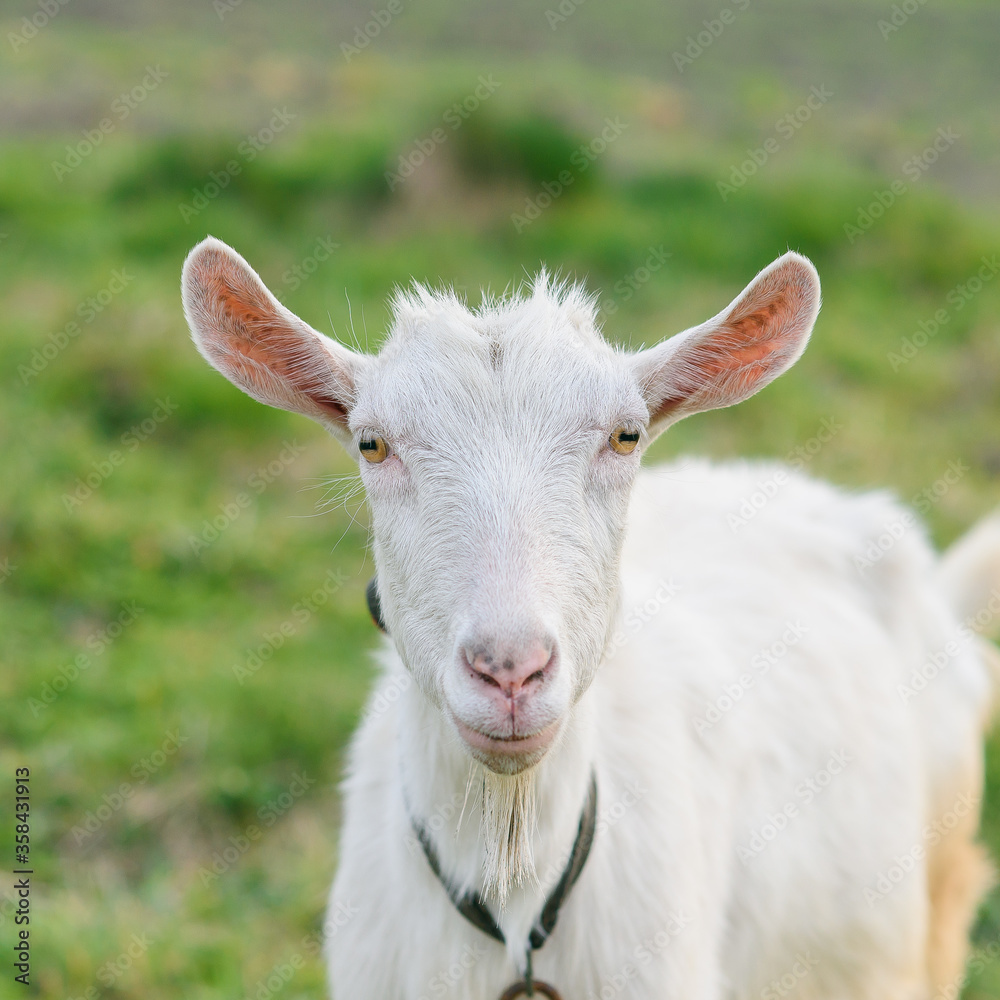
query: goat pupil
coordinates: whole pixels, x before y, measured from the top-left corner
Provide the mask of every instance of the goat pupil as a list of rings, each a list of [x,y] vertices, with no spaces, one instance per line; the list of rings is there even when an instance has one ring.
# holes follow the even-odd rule
[[[631,433],[621,433],[619,436],[619,440],[626,443],[637,442],[639,438],[639,434],[636,431]]]
[[[359,446],[360,450],[368,451],[368,450],[372,451],[377,450],[377,441],[373,439],[359,442]]]

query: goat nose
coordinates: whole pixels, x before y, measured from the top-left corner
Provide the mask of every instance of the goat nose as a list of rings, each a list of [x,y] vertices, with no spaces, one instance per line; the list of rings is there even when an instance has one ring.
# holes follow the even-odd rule
[[[485,683],[500,689],[506,697],[512,698],[544,679],[546,674],[551,671],[556,658],[553,642],[535,641],[518,650],[499,653],[489,647],[477,646],[467,646],[464,650],[466,661],[475,675]]]

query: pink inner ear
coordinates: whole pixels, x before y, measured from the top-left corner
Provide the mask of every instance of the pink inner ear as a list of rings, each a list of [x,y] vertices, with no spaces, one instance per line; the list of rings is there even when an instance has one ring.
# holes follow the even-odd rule
[[[205,348],[215,362],[244,386],[252,396],[273,400],[276,384],[305,396],[329,415],[340,421],[347,418],[346,406],[330,395],[328,381],[332,371],[332,361],[310,331],[297,329],[293,318],[280,315],[268,295],[255,281],[245,279],[227,259],[220,267],[207,267],[202,270],[202,283],[207,301],[213,304],[217,320],[217,327],[205,341]]]
[[[776,369],[783,370],[788,358],[799,342],[796,320],[804,304],[802,290],[795,282],[780,287],[769,300],[753,308],[754,302],[747,303],[753,310],[736,318],[728,318],[713,330],[706,332],[698,342],[681,351],[675,359],[678,370],[653,416],[654,421],[668,417],[698,396],[704,401],[711,397],[717,397],[710,405],[721,406],[746,398],[768,381]]]

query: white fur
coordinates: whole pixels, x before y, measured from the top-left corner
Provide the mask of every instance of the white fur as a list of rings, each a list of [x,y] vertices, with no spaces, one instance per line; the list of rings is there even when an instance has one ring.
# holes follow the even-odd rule
[[[858,557],[903,514],[886,495],[852,496],[774,466],[685,460],[648,472],[604,444],[611,428],[634,423],[648,439],[681,415],[743,399],[790,365],[802,350],[818,308],[818,285],[807,261],[787,254],[714,320],[635,357],[610,349],[595,330],[590,299],[540,278],[531,293],[472,312],[454,298],[420,290],[397,298],[393,334],[377,359],[353,360],[342,347],[329,354],[348,417],[334,428],[355,452],[358,438],[382,434],[394,450],[386,463],[360,466],[372,508],[375,558],[388,632],[380,657],[382,673],[350,750],[338,868],[326,924],[331,987],[338,1000],[420,1000],[433,997],[493,999],[518,976],[529,930],[568,858],[592,771],[598,782],[599,822],[592,853],[548,943],[535,954],[535,973],[571,1000],[609,996],[651,1000],[927,998],[929,828],[981,782],[981,731],[991,687],[980,651],[955,618],[983,600],[1000,573],[982,573],[988,561],[954,558],[943,571],[920,529],[911,529],[871,566]],[[451,717],[486,711],[455,665],[455,650],[470,633],[534,634],[542,626],[559,639],[560,668],[529,709],[537,723],[559,722],[556,744],[512,783],[488,779],[459,736]],[[195,250],[185,268],[185,303],[195,336],[209,360],[251,393],[315,416],[316,368],[308,371],[309,402],[269,372],[266,394],[226,366],[246,342],[266,353],[270,325],[230,324],[226,308],[210,306],[213,274],[233,267],[258,296],[243,259],[214,241]],[[509,941],[506,950],[467,923],[455,910],[412,836],[411,815],[425,823],[451,882],[482,891]],[[502,805],[514,814],[531,864],[497,865],[497,844],[510,822],[483,819]],[[752,519],[734,529],[733,517],[762,480],[789,479]],[[914,674],[951,640],[958,646],[942,668],[916,692]],[[741,321],[775,302],[763,325]]]
[[[896,687],[954,635],[955,621],[933,579],[931,554],[922,535],[903,540],[885,559],[878,580],[866,580],[855,568],[855,556],[901,514],[886,497],[854,498],[797,476],[746,528],[734,535],[726,520],[774,469],[750,465],[712,466],[693,460],[639,475],[622,566],[624,609],[640,608],[666,577],[679,590],[604,666],[578,703],[564,743],[538,765],[539,821],[535,850],[539,874],[560,871],[571,844],[590,768],[596,766],[605,823],[551,941],[535,957],[535,973],[572,997],[596,996],[624,970],[634,971],[622,996],[641,998],[756,998],[807,953],[817,960],[793,997],[922,997],[927,904],[922,864],[873,907],[863,893],[915,845],[927,845],[923,827],[950,808],[954,776],[976,766],[981,753],[979,715],[988,690],[982,665],[971,646],[926,690],[904,706]],[[512,960],[456,914],[413,844],[401,789],[420,816],[450,816],[437,841],[447,869],[475,883],[478,829],[444,807],[464,785],[467,757],[389,649],[375,700],[392,707],[364,723],[352,747],[338,875],[331,901],[357,908],[357,915],[330,939],[331,977],[339,997],[495,997],[513,977]],[[788,620],[809,630],[703,737],[692,730],[693,720],[749,672],[753,655],[778,641]],[[746,865],[735,850],[789,801],[799,812],[775,841]],[[522,940],[546,893],[516,891],[500,922],[514,940]],[[810,804],[796,790],[842,750],[852,761]],[[670,924],[671,913],[691,921],[659,955],[637,950]],[[449,992],[435,992],[452,967],[479,945],[487,953]],[[631,786],[642,795],[612,823]]]

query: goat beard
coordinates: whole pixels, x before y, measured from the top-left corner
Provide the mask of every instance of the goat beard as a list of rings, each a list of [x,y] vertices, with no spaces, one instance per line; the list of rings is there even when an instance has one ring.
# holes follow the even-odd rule
[[[538,881],[532,849],[532,838],[536,828],[536,779],[533,767],[510,775],[494,772],[476,762],[470,772],[468,791],[478,788],[480,803],[480,836],[484,849],[482,875],[485,894],[496,899],[503,907],[512,888],[524,885],[537,885]]]

